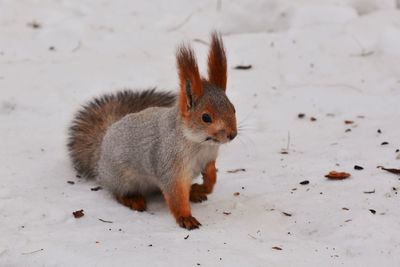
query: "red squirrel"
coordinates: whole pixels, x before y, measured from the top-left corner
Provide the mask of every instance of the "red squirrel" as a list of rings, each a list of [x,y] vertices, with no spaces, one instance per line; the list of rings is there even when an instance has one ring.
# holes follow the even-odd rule
[[[201,202],[207,200],[207,195],[211,193],[217,178],[215,164],[219,146],[233,140],[237,134],[235,108],[226,96],[227,74],[227,63],[225,50],[221,36],[215,32],[211,34],[211,42],[208,57],[208,78],[201,77],[193,49],[189,45],[181,44],[177,50],[176,56],[179,79],[179,94],[175,94],[150,90],[139,92],[125,91],[103,96],[88,103],[77,114],[70,128],[68,148],[74,166],[79,174],[95,179],[112,193],[118,202],[134,210],[141,211],[146,210],[146,197],[153,192],[161,191],[171,212],[180,226],[189,230],[197,228],[202,224],[191,214],[190,202]],[[203,184],[192,184],[192,180],[202,173]]]

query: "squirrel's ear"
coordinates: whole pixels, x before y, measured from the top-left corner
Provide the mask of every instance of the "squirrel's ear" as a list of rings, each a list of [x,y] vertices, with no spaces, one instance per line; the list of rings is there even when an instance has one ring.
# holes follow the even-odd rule
[[[208,74],[209,82],[217,86],[225,91],[226,90],[227,76],[227,63],[226,56],[223,43],[221,36],[216,32],[211,33],[211,41],[209,53],[208,58]]]
[[[178,49],[176,54],[178,71],[179,75],[180,85],[180,91],[179,98],[180,108],[183,113],[186,113],[196,102],[203,94],[202,84],[196,60],[194,53],[192,49],[189,45],[181,45]]]

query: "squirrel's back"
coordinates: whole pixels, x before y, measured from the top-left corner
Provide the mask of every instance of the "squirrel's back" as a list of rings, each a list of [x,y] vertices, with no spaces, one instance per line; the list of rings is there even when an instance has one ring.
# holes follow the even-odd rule
[[[122,118],[127,114],[139,112],[150,107],[169,107],[175,104],[176,98],[174,94],[167,92],[157,92],[153,89],[140,92],[126,91],[119,92],[115,94],[109,94],[95,99],[83,106],[81,110],[77,113],[69,130],[69,137],[68,148],[74,166],[78,173],[89,178],[93,178],[97,175],[96,170],[96,165],[99,159],[101,143],[108,127]]]

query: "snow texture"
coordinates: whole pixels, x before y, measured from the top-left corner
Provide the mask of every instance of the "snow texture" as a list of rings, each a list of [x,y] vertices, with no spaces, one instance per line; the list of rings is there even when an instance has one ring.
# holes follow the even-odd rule
[[[400,266],[400,241],[399,176],[380,170],[376,166],[399,167],[400,129],[400,21],[399,0],[303,0],[227,1],[217,0],[195,1],[175,0],[137,1],[0,0],[0,266]],[[176,90],[178,85],[174,55],[176,47],[181,41],[191,41],[196,51],[201,71],[205,73],[208,36],[212,29],[219,29],[224,36],[229,62],[228,94],[235,105],[242,130],[235,141],[223,147],[218,160],[218,181],[214,192],[205,203],[192,204],[192,212],[203,225],[200,230],[188,231],[178,227],[161,197],[149,199],[148,212],[138,213],[121,206],[104,190],[90,191],[97,184],[76,178],[66,151],[67,128],[80,105],[95,96],[125,88],[140,90],[155,86],[163,90]],[[327,180],[324,175],[333,170],[350,172],[351,178],[339,181]],[[76,220],[71,212],[84,209],[85,216]],[[249,70],[236,70],[235,65],[253,65]],[[353,170],[355,164],[362,166],[364,170]],[[246,169],[236,173],[227,172],[238,168]],[[304,180],[310,181],[306,186],[298,184]]]

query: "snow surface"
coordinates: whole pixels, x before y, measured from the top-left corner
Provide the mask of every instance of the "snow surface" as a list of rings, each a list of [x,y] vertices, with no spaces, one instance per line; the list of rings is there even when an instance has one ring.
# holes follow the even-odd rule
[[[400,0],[342,0],[188,1],[180,0],[134,1],[0,0],[0,266],[400,266],[400,241],[399,176],[382,171],[376,166],[399,167],[400,107]],[[66,132],[73,115],[81,104],[95,96],[123,88],[157,88],[177,90],[174,51],[181,41],[191,41],[197,53],[201,70],[205,71],[208,35],[213,28],[223,32],[229,60],[228,94],[236,107],[243,130],[234,142],[222,148],[218,163],[218,183],[208,202],[192,205],[192,212],[203,225],[201,229],[189,232],[177,226],[160,196],[150,199],[147,213],[134,212],[118,204],[105,190],[91,191],[95,183],[76,178],[66,151]],[[351,172],[351,178],[340,181],[329,181],[323,176],[332,170]],[[82,208],[86,216],[76,220],[71,213]],[[238,64],[252,64],[251,70],[234,70]],[[230,173],[226,171],[244,167],[246,172]],[[355,164],[363,166],[365,170],[353,170]],[[299,185],[302,180],[310,180],[310,185]],[[306,113],[303,119],[298,118],[298,113]],[[354,124],[345,124],[344,120],[353,120]],[[289,154],[279,153],[289,147]]]

